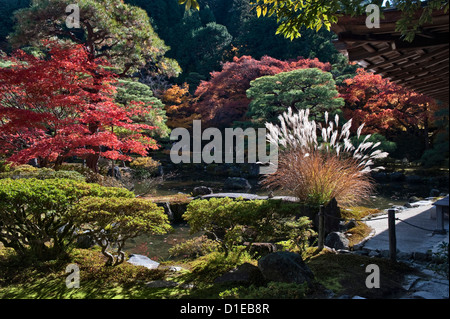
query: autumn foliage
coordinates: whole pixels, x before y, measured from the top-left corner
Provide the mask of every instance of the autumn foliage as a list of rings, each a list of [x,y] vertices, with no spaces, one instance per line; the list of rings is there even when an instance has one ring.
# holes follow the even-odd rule
[[[332,66],[328,63],[323,63],[316,59],[306,59],[300,58],[296,60],[288,61],[282,61],[266,56],[258,60],[248,56],[243,56],[239,58],[235,57],[232,62],[228,62],[223,65],[222,71],[218,72],[212,72],[210,81],[204,81],[200,84],[195,93],[196,99],[196,108],[206,126],[222,127],[230,127],[234,121],[242,121],[246,120],[245,115],[247,113],[250,100],[246,95],[246,91],[250,88],[251,81],[262,76],[273,75],[298,69],[311,68],[318,68],[325,71],[330,71]]]
[[[175,128],[179,127],[184,128],[188,128],[192,126],[193,120],[199,119],[200,115],[196,113],[195,107],[193,103],[193,98],[189,91],[189,87],[186,83],[181,86],[175,84],[164,92],[161,98],[162,101],[165,105],[166,113],[168,117],[167,125],[171,128]]]
[[[48,52],[46,58],[38,58],[19,50],[16,54],[7,59],[12,66],[0,69],[0,154],[7,157],[10,162],[25,163],[32,159],[37,158],[42,166],[52,163],[60,163],[65,159],[72,156],[83,158],[94,155],[117,160],[128,160],[130,152],[145,155],[148,149],[157,147],[155,141],[144,134],[147,130],[154,130],[153,126],[133,123],[131,117],[142,115],[149,110],[136,103],[130,103],[130,107],[121,107],[114,102],[114,90],[115,75],[103,68],[105,61],[90,59],[84,46],[80,45],[67,46],[53,42],[46,42]],[[117,129],[125,130],[127,134],[116,135]]]
[[[419,130],[425,130],[428,126],[437,107],[434,100],[423,95],[414,92],[392,82],[378,75],[368,72],[363,69],[359,69],[356,76],[345,80],[343,85],[339,88],[340,96],[346,100],[346,106],[343,110],[346,118],[353,118],[353,123],[352,127],[354,131],[363,121],[365,125],[363,133],[379,133],[387,137],[391,137],[400,131],[405,131],[413,133]]]

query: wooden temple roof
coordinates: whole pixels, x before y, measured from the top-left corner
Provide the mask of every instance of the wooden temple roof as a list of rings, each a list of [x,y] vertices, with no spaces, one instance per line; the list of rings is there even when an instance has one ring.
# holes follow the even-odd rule
[[[400,32],[395,31],[396,23],[401,18],[401,12],[391,9],[384,12],[384,16],[380,20],[380,28],[373,28],[369,29],[366,25],[366,16],[352,17],[346,16],[340,17],[338,23],[333,25],[332,29],[338,36],[335,45],[337,49],[348,56],[350,61],[355,61],[365,68],[383,76],[398,84],[441,101],[448,105],[449,101],[449,14],[442,11],[433,12],[432,23],[428,23],[422,26],[411,43],[402,39]],[[421,15],[418,11],[417,18]]]

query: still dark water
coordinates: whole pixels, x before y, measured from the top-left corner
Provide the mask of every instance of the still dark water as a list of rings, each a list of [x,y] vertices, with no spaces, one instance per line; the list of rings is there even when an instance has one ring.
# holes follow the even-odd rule
[[[173,226],[174,230],[170,233],[163,235],[144,235],[128,241],[124,249],[129,253],[139,254],[147,256],[156,261],[162,261],[170,259],[169,249],[179,243],[191,238],[198,236],[199,234],[191,234],[188,225],[182,224]],[[397,184],[379,185],[376,193],[366,202],[361,204],[362,206],[384,210],[396,205],[403,205],[408,202],[409,196],[428,197],[429,190],[420,185],[413,186],[400,183]],[[197,179],[169,180],[155,188],[150,194],[156,196],[174,195],[180,193],[190,194],[195,186],[204,186],[211,187],[215,193],[223,192],[223,180],[202,178]],[[260,188],[257,180],[248,180],[253,188],[248,193],[260,195],[267,195],[268,191]],[[288,192],[275,192],[275,195],[289,195]],[[139,193],[139,185],[136,185],[136,193]]]

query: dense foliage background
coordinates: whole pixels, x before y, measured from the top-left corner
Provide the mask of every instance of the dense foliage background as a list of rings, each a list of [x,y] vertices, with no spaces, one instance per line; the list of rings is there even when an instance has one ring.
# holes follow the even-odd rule
[[[356,118],[358,123],[365,121],[369,123],[363,133],[376,135],[371,139],[379,140],[392,156],[401,159],[406,157],[409,161],[420,160],[428,165],[439,165],[445,163],[448,156],[448,110],[430,100],[395,85],[386,80],[364,72],[357,73],[357,66],[348,63],[348,59],[338,52],[331,41],[336,36],[322,27],[319,31],[303,27],[300,31],[302,36],[291,40],[277,33],[278,24],[275,15],[258,14],[248,0],[199,0],[200,11],[193,8],[188,10],[176,0],[123,0],[124,3],[143,9],[147,15],[150,23],[154,52],[159,52],[157,57],[148,57],[145,61],[133,58],[134,51],[130,51],[129,58],[114,64],[121,68],[115,71],[120,75],[126,75],[127,79],[120,80],[117,102],[125,106],[133,99],[152,106],[150,118],[138,120],[142,123],[152,124],[157,128],[151,136],[157,140],[166,139],[170,128],[189,127],[192,120],[201,118],[204,125],[222,127],[234,125],[246,126],[253,125],[256,117],[262,111],[249,106],[251,102],[255,105],[258,99],[246,92],[250,87],[250,82],[262,76],[291,71],[296,68],[288,63],[303,64],[307,67],[316,67],[331,73],[341,98],[345,100],[344,106],[333,110],[344,115],[343,119]],[[35,32],[36,27],[23,25],[31,18],[37,21],[40,17],[26,16],[27,11],[14,15],[15,10],[31,7],[32,0],[0,0],[0,50],[9,54],[19,46],[29,52],[33,52],[29,45],[20,41],[21,35]],[[133,17],[128,23],[133,24],[132,19],[148,19],[133,8],[128,18]],[[265,115],[268,111],[274,120],[282,110],[265,109]],[[114,35],[118,33],[106,23],[106,29]],[[110,61],[115,62],[113,47]],[[135,32],[132,36],[137,39],[141,34]],[[135,50],[146,52],[144,47]],[[140,87],[138,82],[147,85]],[[83,0],[87,5],[91,1]]]

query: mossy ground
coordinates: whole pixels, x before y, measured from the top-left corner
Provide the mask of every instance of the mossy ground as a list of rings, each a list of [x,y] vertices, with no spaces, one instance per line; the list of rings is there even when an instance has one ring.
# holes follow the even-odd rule
[[[115,267],[104,267],[104,258],[97,249],[76,249],[72,254],[71,260],[36,263],[28,265],[22,263],[8,250],[0,247],[0,298],[14,299],[149,299],[190,298],[194,299],[221,298],[326,298],[326,290],[334,291],[335,296],[346,295],[357,295],[367,298],[394,298],[402,293],[402,281],[404,276],[414,271],[405,265],[391,262],[387,260],[349,254],[337,254],[324,252],[307,258],[306,262],[314,273],[316,282],[312,288],[305,290],[302,286],[286,285],[264,286],[253,287],[213,284],[210,269],[218,275],[229,270],[231,260],[212,255],[201,260],[187,261],[181,264],[186,270],[175,273],[164,270],[150,270],[125,263]],[[80,288],[68,289],[65,284],[66,277],[65,268],[70,263],[75,263],[81,268]],[[379,289],[368,289],[365,284],[368,274],[365,270],[368,264],[375,264],[380,267],[381,285]],[[145,283],[154,280],[165,280],[179,282],[179,286],[171,288],[148,288]],[[250,262],[256,263],[256,260],[247,260],[249,256],[235,263]],[[195,288],[187,288],[187,283],[195,283]],[[272,293],[276,290],[277,294]]]
[[[332,290],[336,296],[347,295],[352,296],[357,295],[369,299],[394,298],[400,296],[405,292],[402,286],[403,280],[405,275],[416,272],[415,270],[404,264],[391,262],[390,260],[379,258],[374,258],[353,254],[344,254],[322,253],[310,258],[307,263],[313,272],[317,281],[326,288]],[[371,264],[376,264],[380,270],[380,288],[367,288],[366,283],[366,279],[371,273],[371,271],[366,272],[366,267]]]
[[[222,254],[215,252],[195,259],[177,260],[169,260],[162,263],[163,270],[150,270],[124,263],[116,267],[104,267],[105,260],[98,248],[73,250],[68,260],[34,263],[17,259],[13,251],[0,246],[0,298],[85,299],[103,298],[108,299],[141,299],[192,298],[196,299],[221,298],[326,298],[330,289],[335,296],[346,295],[357,295],[368,298],[394,298],[402,293],[403,276],[414,271],[405,265],[382,259],[371,258],[354,254],[337,254],[324,251],[317,253],[315,247],[310,247],[302,256],[315,275],[315,284],[308,289],[286,285],[252,287],[218,284],[213,283],[215,278],[244,262],[248,262],[257,265],[257,260],[246,254],[232,254],[225,259]],[[80,288],[70,289],[66,288],[65,280],[68,275],[64,270],[69,263],[77,264],[80,268]],[[343,219],[359,219],[380,212],[360,206],[342,210]],[[366,279],[368,275],[365,268],[370,264],[377,264],[380,269],[380,288],[370,289],[366,287]],[[363,223],[357,222],[356,227],[350,229],[350,245],[356,244],[370,233],[370,229]],[[178,282],[179,286],[171,288],[149,288],[144,284],[153,280],[164,280]],[[186,270],[174,273],[165,270],[171,265],[182,266]],[[195,288],[187,288],[189,284],[194,284]]]

